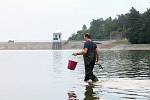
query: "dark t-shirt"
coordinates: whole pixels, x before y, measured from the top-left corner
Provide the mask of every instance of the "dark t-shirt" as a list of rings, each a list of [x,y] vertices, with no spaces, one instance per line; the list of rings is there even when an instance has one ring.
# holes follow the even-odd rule
[[[84,55],[84,60],[88,60],[88,62],[93,61],[95,61],[96,55],[96,50],[97,46],[94,42],[90,41],[86,41],[84,44],[84,48],[87,48],[88,50],[86,55]]]
[[[94,42],[90,41],[86,41],[84,44],[84,48],[87,48],[89,50],[94,50],[98,47],[97,46]]]

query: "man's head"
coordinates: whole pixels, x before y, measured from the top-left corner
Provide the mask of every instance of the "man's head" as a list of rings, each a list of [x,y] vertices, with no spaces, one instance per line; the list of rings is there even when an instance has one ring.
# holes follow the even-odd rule
[[[87,33],[84,35],[84,39],[87,40],[91,39],[91,35],[90,37],[89,33]]]

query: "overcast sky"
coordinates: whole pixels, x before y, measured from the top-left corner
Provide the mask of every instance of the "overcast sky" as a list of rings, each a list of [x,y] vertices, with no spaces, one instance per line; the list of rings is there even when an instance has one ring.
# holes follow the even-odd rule
[[[132,6],[142,13],[142,12],[146,11],[147,8],[150,8],[150,0],[0,0],[0,41],[7,41],[10,39],[18,41],[43,41],[52,40],[52,33],[56,31],[57,30],[61,30],[63,38],[63,39],[67,39],[71,34],[72,33],[74,33],[82,28],[83,24],[86,24],[89,28],[91,20],[93,19],[104,18],[104,19],[110,16],[115,19],[116,15],[128,13]]]

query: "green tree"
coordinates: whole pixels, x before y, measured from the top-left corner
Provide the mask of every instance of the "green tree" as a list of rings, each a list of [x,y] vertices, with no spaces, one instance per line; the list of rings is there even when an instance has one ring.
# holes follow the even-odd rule
[[[85,23],[82,28],[82,30],[78,30],[76,34],[75,33],[71,35],[73,36],[69,37],[69,40],[83,40],[83,37],[85,33],[89,33],[89,31],[86,26]]]
[[[90,27],[89,31],[93,39],[97,39],[104,38],[104,34],[103,36],[104,30],[104,22],[103,18],[101,18],[96,20],[92,19],[94,20],[90,23]]]
[[[87,26],[84,24],[82,28],[82,30],[87,30]]]
[[[144,27],[144,36],[143,37],[145,41],[143,42],[148,43],[150,43],[150,9],[146,9],[148,10],[143,14],[144,20],[143,29]]]
[[[104,22],[104,27],[105,25],[104,30],[105,30],[103,35],[106,36],[104,37],[110,39],[110,37],[112,30],[112,26],[113,22],[111,17],[107,18]]]
[[[90,25],[89,30],[84,23],[82,30],[78,30],[76,34],[72,34],[72,36],[68,39],[71,40],[82,40],[85,33],[90,33],[93,39],[100,39],[98,40],[105,39],[111,39],[112,36],[114,38],[112,39],[119,38],[127,38],[130,43],[150,43],[150,9],[148,9],[142,14],[134,8],[132,7],[129,12],[130,13],[122,14],[118,15],[117,18],[113,19],[110,17],[109,17],[104,20],[103,18],[95,19],[97,20],[93,19],[90,23]]]
[[[122,38],[126,38],[126,32],[129,27],[128,24],[128,14],[120,14],[122,15],[118,15],[118,21],[117,19],[118,27],[117,31],[121,33]]]
[[[132,7],[129,14],[128,21],[129,28],[127,33],[127,37],[129,41],[129,42],[134,43],[142,43],[142,38],[141,38],[143,34],[142,35],[143,29],[141,26],[142,26],[142,21],[143,23],[141,15],[139,12],[140,11],[138,11],[134,8]]]

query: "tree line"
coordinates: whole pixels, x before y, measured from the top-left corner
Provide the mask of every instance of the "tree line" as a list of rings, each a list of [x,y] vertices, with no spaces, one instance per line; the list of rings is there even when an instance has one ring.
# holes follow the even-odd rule
[[[118,15],[117,17],[113,19],[110,17],[109,17],[104,20],[103,18],[95,19],[97,20],[93,19],[90,23],[90,27],[88,29],[86,25],[83,25],[82,29],[77,31],[77,33],[72,34],[69,38],[69,40],[82,40],[85,33],[89,33],[92,37],[92,38],[97,40],[101,40],[106,39],[104,40],[112,39],[116,39],[118,38],[123,39],[127,39],[130,43],[139,44],[146,43],[150,43],[150,9],[148,9],[143,13],[141,13],[138,11],[133,7],[132,7],[129,12],[130,13],[122,14]]]

